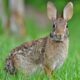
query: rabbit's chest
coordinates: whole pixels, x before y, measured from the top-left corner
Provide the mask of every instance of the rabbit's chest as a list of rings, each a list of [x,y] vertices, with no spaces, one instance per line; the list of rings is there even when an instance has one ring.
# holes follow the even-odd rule
[[[64,49],[66,48],[61,48],[63,49],[57,49],[57,51],[53,52],[51,53],[53,53],[52,58],[50,55],[49,59],[51,63],[50,64],[52,69],[55,69],[60,67],[64,62],[67,56],[67,52],[68,54],[67,50]]]
[[[50,68],[54,70],[55,69],[60,67],[64,62],[67,56],[68,52],[68,42],[63,44],[58,44],[54,43],[54,45],[47,45],[46,50],[45,57],[46,55],[46,62],[50,67]]]

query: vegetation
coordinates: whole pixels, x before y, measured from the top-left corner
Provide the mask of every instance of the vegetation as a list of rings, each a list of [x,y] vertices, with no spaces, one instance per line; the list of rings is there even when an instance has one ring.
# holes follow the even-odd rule
[[[69,35],[70,36],[69,54],[68,57],[65,63],[58,71],[55,71],[54,76],[53,76],[53,80],[80,80],[80,5],[79,5],[79,0],[76,1],[76,0],[74,1],[74,0],[72,0],[74,4],[74,15],[71,21],[69,21],[68,26],[69,28],[70,35]],[[24,42],[26,41],[30,41],[34,39],[39,39],[41,37],[45,36],[49,34],[50,30],[47,29],[46,31],[43,32],[39,32],[39,30],[36,28],[37,26],[36,26],[36,22],[35,23],[33,21],[30,20],[30,21],[27,22],[28,27],[27,26],[29,34],[28,36],[22,39],[20,37],[14,36],[14,37],[13,36],[9,36],[3,33],[1,25],[0,25],[0,80],[49,80],[48,77],[45,74],[41,72],[38,72],[35,74],[29,77],[26,76],[27,76],[21,73],[19,73],[17,75],[14,75],[13,76],[5,72],[4,67],[5,66],[5,61],[7,56],[8,56],[11,49],[15,48],[16,46],[18,46]],[[39,3],[37,4],[38,0],[35,0],[35,2],[34,3],[32,2],[32,0],[29,0],[29,2],[26,3],[31,3],[32,4],[33,3],[34,6],[36,4],[36,6],[38,6],[38,10],[40,8],[40,10],[44,11],[43,10],[45,10],[46,8],[45,5],[43,5],[42,3],[44,3],[44,2],[40,3],[40,4]],[[61,11],[64,6],[68,0],[65,0],[65,1],[63,0],[64,2],[61,2],[57,0],[55,1],[55,4],[57,4],[58,9],[60,10],[61,9]],[[40,7],[41,5],[40,4],[42,4],[42,7]],[[43,0],[47,2],[47,0]],[[45,8],[42,10],[43,7]],[[41,0],[42,1],[42,0]],[[65,1],[66,1],[66,2]],[[39,4],[39,5],[38,4]],[[59,5],[58,5],[59,4]],[[61,7],[60,6],[61,6]],[[59,7],[60,7],[60,8]],[[2,33],[2,34],[1,33]],[[54,79],[55,78],[55,79]]]

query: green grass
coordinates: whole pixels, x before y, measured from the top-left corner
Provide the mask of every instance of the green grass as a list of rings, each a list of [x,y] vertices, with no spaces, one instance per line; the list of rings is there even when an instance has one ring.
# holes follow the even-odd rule
[[[79,15],[77,14],[76,13],[79,13],[80,13],[80,12],[79,12],[80,8],[79,9],[80,6],[78,5],[79,7],[75,6],[77,7],[75,8],[79,11],[78,12],[77,11],[74,15],[73,19],[68,23],[69,27],[70,37],[69,54],[67,59],[63,66],[58,70],[54,72],[55,79],[54,78],[53,76],[53,80],[76,80],[80,80],[80,14]],[[11,75],[5,72],[4,70],[5,64],[5,60],[11,50],[12,49],[26,41],[31,41],[31,40],[39,38],[39,37],[47,35],[49,31],[47,29],[47,33],[46,31],[42,32],[39,32],[39,30],[37,30],[33,21],[29,22],[26,24],[30,27],[28,27],[28,32],[30,35],[25,38],[22,39],[18,37],[17,39],[17,37],[13,37],[4,35],[0,35],[0,80],[49,80],[47,76],[43,73],[39,72],[35,73],[35,74],[28,77],[22,73],[20,72],[16,75]],[[33,32],[30,30],[34,29],[36,30],[33,30]],[[32,27],[33,25],[33,28]]]
[[[80,39],[80,33],[79,29],[80,31],[79,25],[80,27],[79,22],[77,15],[76,17],[73,17],[72,21],[70,21],[68,25],[71,27],[69,27],[70,35],[70,40],[69,53],[68,57],[66,61],[62,67],[57,71],[56,70],[54,74],[55,78],[55,79],[54,78],[54,77],[52,78],[55,80],[76,80],[80,80],[80,43],[79,45]],[[17,73],[19,74],[13,76],[9,74],[4,71],[5,60],[6,58],[9,54],[10,50],[21,44],[26,41],[30,41],[32,39],[29,37],[21,39],[20,38],[12,37],[4,35],[0,35],[0,80],[48,80],[47,76],[43,73],[39,72],[38,72],[35,74],[29,77],[28,77],[25,75],[21,73]],[[41,33],[37,34],[38,35]],[[39,39],[39,36],[38,37]]]

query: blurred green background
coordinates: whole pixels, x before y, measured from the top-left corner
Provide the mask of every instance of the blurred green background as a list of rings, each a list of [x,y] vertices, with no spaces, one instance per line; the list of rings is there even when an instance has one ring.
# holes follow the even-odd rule
[[[0,80],[48,80],[48,78],[44,75],[39,73],[33,76],[28,79],[22,75],[21,77],[21,74],[15,75],[17,76],[12,76],[6,73],[5,72],[3,69],[4,68],[5,60],[11,50],[12,49],[16,47],[17,46],[18,46],[24,42],[29,41],[31,41],[35,39],[39,39],[39,38],[47,36],[50,32],[52,27],[50,23],[50,21],[45,21],[47,16],[46,9],[46,5],[48,1],[52,1],[55,5],[56,6],[58,11],[61,13],[63,11],[64,7],[69,1],[73,2],[74,8],[74,14],[72,19],[68,22],[69,30],[70,36],[69,34],[70,40],[69,50],[69,54],[68,58],[63,66],[64,67],[62,67],[57,71],[55,71],[55,79],[53,80],[80,80],[80,0],[25,0],[25,5],[28,6],[28,5],[32,7],[29,8],[29,6],[28,9],[27,11],[27,7],[25,8],[26,10],[26,16],[25,20],[26,30],[27,33],[25,37],[23,38],[21,38],[15,35],[11,35],[7,34],[6,33],[2,25],[1,20],[0,23]],[[9,13],[8,0],[4,0],[5,9],[7,14],[9,15]],[[32,14],[28,13],[29,9],[30,9],[34,12]],[[36,20],[36,16],[40,16],[38,18],[40,19]],[[39,21],[42,21],[43,19],[43,23]],[[29,14],[31,15],[27,15],[27,13]],[[35,15],[35,16],[33,15],[34,13]]]

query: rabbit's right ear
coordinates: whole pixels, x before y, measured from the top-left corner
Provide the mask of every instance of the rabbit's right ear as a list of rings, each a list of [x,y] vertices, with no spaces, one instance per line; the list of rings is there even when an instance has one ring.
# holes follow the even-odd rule
[[[55,20],[57,17],[57,11],[53,3],[52,2],[48,2],[47,5],[47,14],[49,19],[51,20]]]
[[[67,21],[71,19],[73,14],[73,4],[74,3],[70,2],[65,6],[63,13],[63,16],[66,21],[67,19]]]

